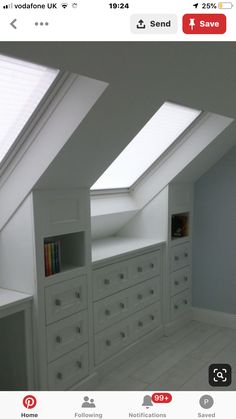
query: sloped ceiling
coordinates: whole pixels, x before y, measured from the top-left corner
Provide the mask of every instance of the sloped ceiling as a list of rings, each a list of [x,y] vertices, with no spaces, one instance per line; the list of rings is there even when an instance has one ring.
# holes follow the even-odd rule
[[[235,118],[236,114],[236,97],[235,93],[236,85],[236,64],[235,43],[129,43],[52,43],[0,43],[0,52],[32,61],[73,72],[108,82],[109,86],[99,101],[99,106],[94,107],[40,179],[36,186],[40,188],[74,187],[91,186],[110,163],[120,152],[154,113],[165,100],[171,100],[182,104]],[[234,123],[225,135],[236,137],[236,127]],[[79,135],[80,148],[77,147]]]

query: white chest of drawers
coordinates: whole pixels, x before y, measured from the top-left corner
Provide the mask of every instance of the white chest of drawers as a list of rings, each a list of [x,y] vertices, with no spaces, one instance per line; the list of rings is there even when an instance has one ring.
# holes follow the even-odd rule
[[[93,272],[92,276],[93,288],[93,313],[94,335],[95,357],[95,365],[99,365],[126,348],[150,332],[162,328],[162,250],[161,246],[153,246],[135,251],[129,251],[115,257],[102,259],[93,264]]]

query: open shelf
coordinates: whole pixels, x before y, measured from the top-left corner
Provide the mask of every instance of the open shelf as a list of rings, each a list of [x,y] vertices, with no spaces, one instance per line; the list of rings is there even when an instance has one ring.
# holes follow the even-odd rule
[[[172,214],[171,219],[171,239],[174,240],[186,237],[190,236],[189,235],[189,226],[190,216],[189,212],[184,212],[186,213],[182,213]]]
[[[45,276],[47,279],[62,272],[65,272],[77,268],[84,267],[85,263],[85,232],[79,232],[75,233],[66,234],[52,237],[46,237],[44,240],[44,256]]]

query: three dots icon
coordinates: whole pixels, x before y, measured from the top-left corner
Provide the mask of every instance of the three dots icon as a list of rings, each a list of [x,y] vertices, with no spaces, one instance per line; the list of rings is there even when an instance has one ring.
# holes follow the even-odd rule
[[[35,26],[47,26],[50,24],[48,22],[44,22],[40,21],[42,22],[35,22]]]

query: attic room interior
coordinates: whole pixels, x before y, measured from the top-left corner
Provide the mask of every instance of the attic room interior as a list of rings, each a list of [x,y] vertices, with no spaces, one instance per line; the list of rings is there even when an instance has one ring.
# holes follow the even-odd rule
[[[135,390],[211,390],[208,380],[208,366],[214,363],[226,363],[232,366],[232,385],[219,389],[236,390],[236,268],[235,264],[236,200],[236,124],[236,60],[234,43],[191,43],[147,42],[103,43],[87,42],[59,43],[1,42],[0,49],[0,164],[0,390]]]

